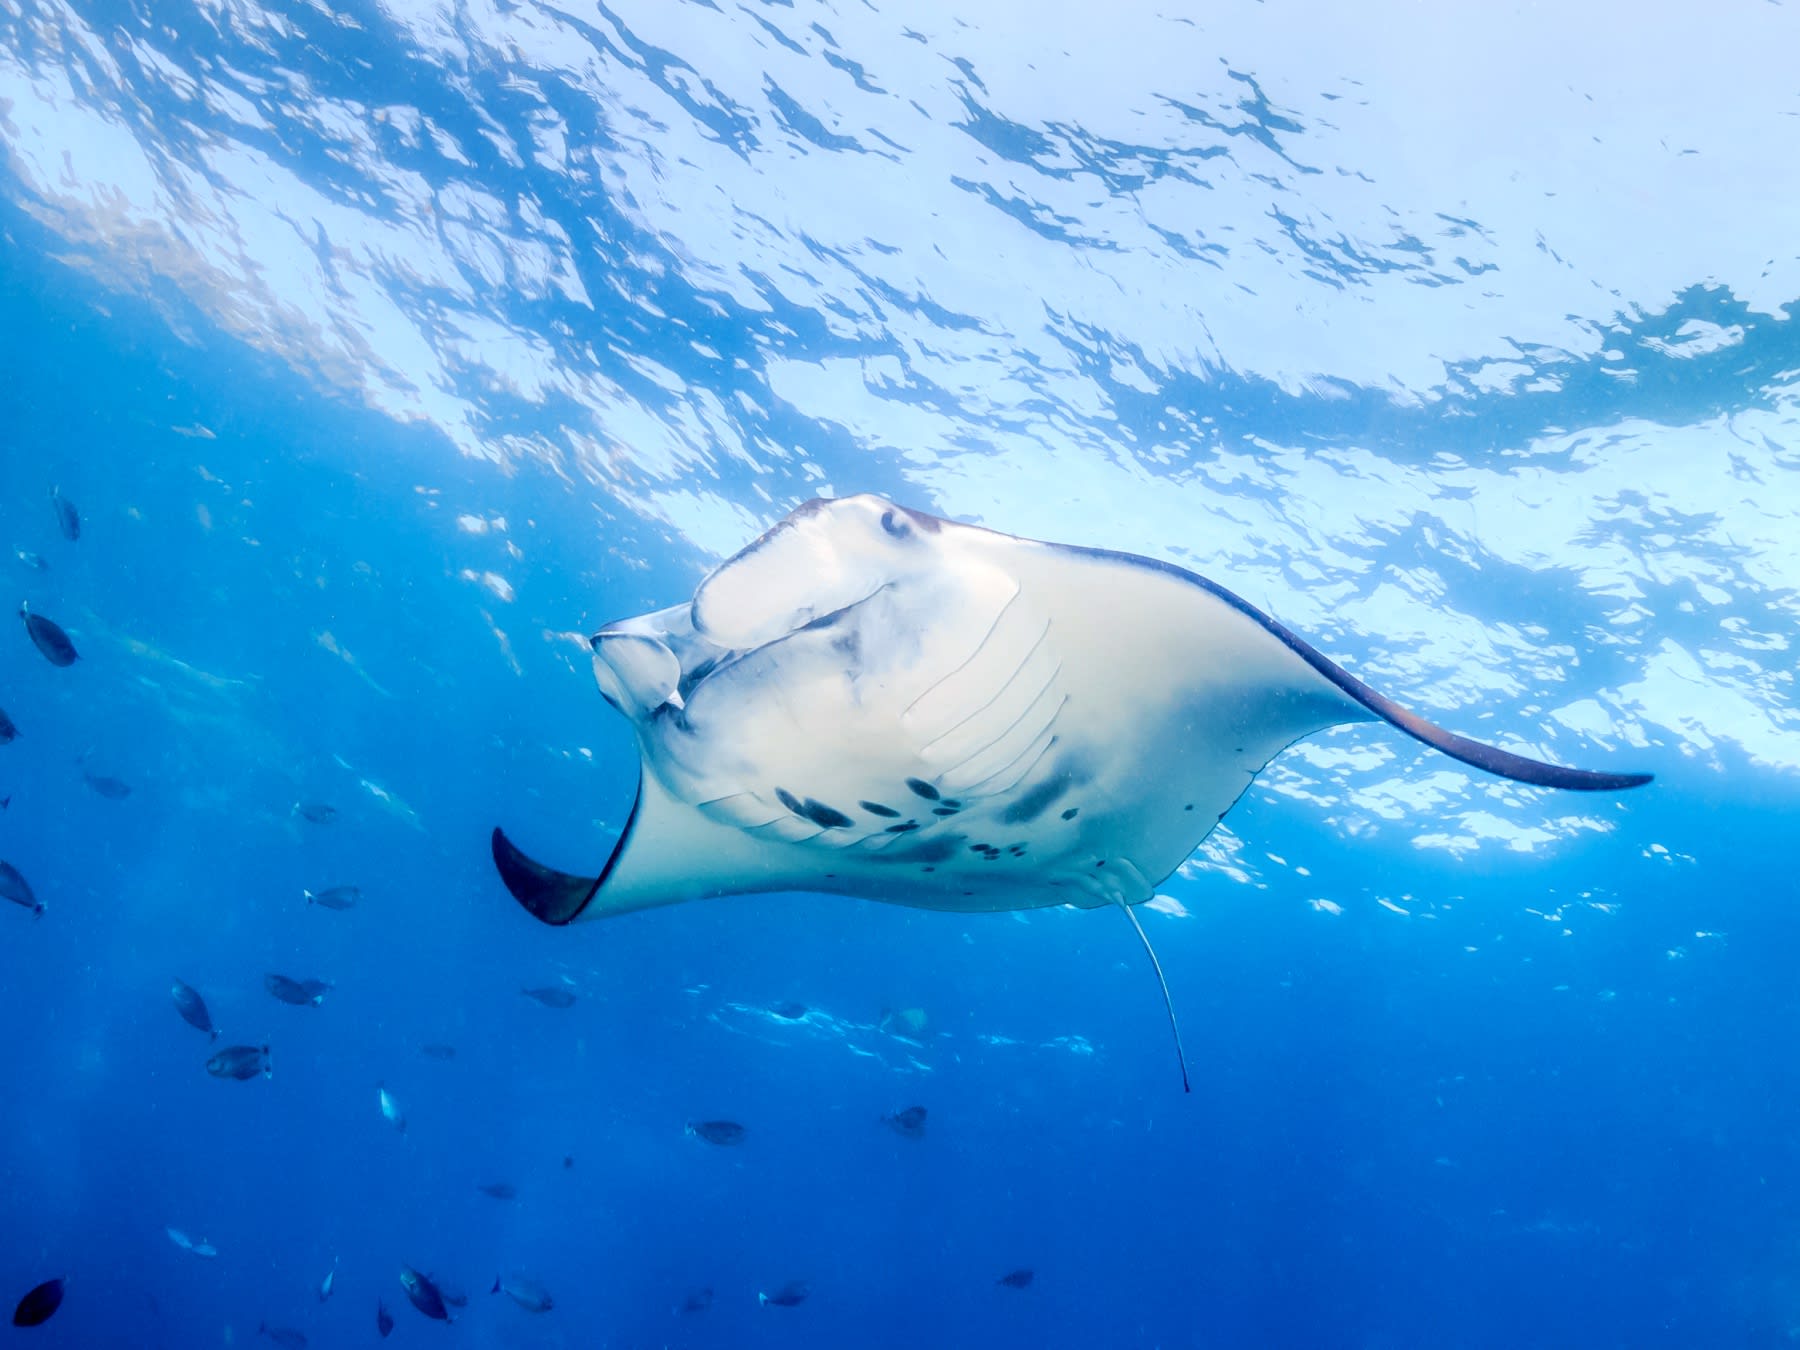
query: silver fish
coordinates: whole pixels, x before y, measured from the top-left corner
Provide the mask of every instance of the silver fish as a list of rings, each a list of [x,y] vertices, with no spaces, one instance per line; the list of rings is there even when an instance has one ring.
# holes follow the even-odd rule
[[[318,1290],[318,1300],[322,1303],[330,1299],[334,1290],[335,1278],[337,1267],[337,1261],[334,1256],[333,1266],[324,1278]]]
[[[496,1277],[491,1293],[504,1293],[522,1308],[529,1312],[538,1313],[547,1312],[553,1308],[554,1303],[551,1295],[542,1285],[524,1276],[515,1274],[510,1276]]]
[[[378,1084],[378,1105],[382,1116],[400,1132],[404,1133],[407,1127],[406,1119],[395,1097],[382,1084]]]

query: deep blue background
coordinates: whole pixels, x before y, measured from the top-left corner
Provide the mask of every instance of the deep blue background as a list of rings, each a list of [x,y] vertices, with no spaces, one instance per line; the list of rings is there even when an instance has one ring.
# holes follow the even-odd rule
[[[502,822],[537,856],[596,867],[630,803],[636,760],[624,726],[597,697],[579,646],[550,638],[688,596],[705,560],[583,479],[455,457],[437,435],[336,399],[174,300],[146,306],[60,265],[56,238],[8,208],[0,290],[0,564],[12,593],[68,627],[84,658],[68,671],[48,667],[15,625],[0,643],[0,701],[22,732],[0,755],[0,853],[30,877],[49,913],[0,912],[0,1295],[67,1273],[68,1303],[32,1340],[45,1346],[250,1344],[260,1323],[303,1328],[316,1346],[371,1342],[378,1294],[399,1321],[392,1343],[516,1346],[1029,1345],[1449,1347],[1787,1345],[1800,1318],[1796,1119],[1792,780],[1729,747],[1596,750],[1570,735],[1554,749],[1591,767],[1657,770],[1656,786],[1591,808],[1612,826],[1530,853],[1415,850],[1402,830],[1363,842],[1292,798],[1253,789],[1229,821],[1252,855],[1285,858],[1250,887],[1215,874],[1168,883],[1191,917],[1146,916],[1182,1018],[1196,1089],[1183,1097],[1152,977],[1122,919],[1100,911],[957,917],[816,896],[721,900],[553,932],[520,914],[491,875],[486,833]],[[1745,350],[1651,370],[1629,392],[1579,363],[1552,403],[1523,398],[1444,433],[1471,460],[1578,416],[1693,421],[1752,402],[1758,382],[1792,364],[1790,333],[1699,287],[1633,331],[1668,334],[1692,316],[1750,325]],[[1397,447],[1435,422],[1373,396],[1294,398],[1223,374],[1213,388],[1178,390],[1252,434]],[[1492,574],[1491,611],[1578,643],[1589,602],[1555,575]],[[227,1038],[274,1046],[271,1081],[217,1082],[202,1070],[211,1048],[168,1004],[175,977],[202,990]],[[434,1272],[472,1297],[451,1330],[424,1325],[394,1280],[402,1261]],[[292,1009],[262,992],[265,970],[335,981],[322,1008]],[[839,490],[903,491],[903,475],[838,445]],[[536,1319],[486,1290],[511,1269],[547,1284],[558,1306]],[[1444,768],[1385,728],[1358,727],[1337,744],[1389,743],[1412,779]],[[717,1150],[684,1135],[687,1120],[742,1120],[744,1146]],[[300,891],[352,881],[367,898],[348,914],[307,907]],[[813,316],[790,313],[793,355],[842,353]],[[460,574],[495,566],[518,590],[510,607],[486,603]],[[47,498],[57,484],[83,511],[81,542],[60,540]],[[931,1110],[926,1139],[902,1140],[879,1117],[916,1102]],[[759,1308],[755,1294],[803,1277],[814,1291],[800,1309]],[[929,1015],[917,1047],[880,1030],[885,1008]],[[566,976],[580,1001],[558,1013],[518,993]],[[123,803],[90,792],[79,763],[134,784]],[[376,1083],[394,1091],[411,1121],[401,1136],[377,1114]],[[649,325],[623,339],[674,362],[679,348]],[[314,827],[291,814],[298,799],[332,802],[339,819]],[[462,513],[507,517],[507,536],[468,536]],[[211,1262],[176,1249],[166,1225],[216,1244]],[[735,321],[712,316],[705,339],[731,354]],[[766,1014],[784,1000],[815,1010],[801,1026]],[[1019,1265],[1038,1274],[1025,1292],[994,1283]],[[336,1260],[337,1297],[320,1306],[313,1290]],[[701,1286],[717,1294],[706,1313],[676,1311]],[[520,1188],[511,1204],[476,1191],[496,1179]],[[424,1058],[424,1042],[454,1043],[454,1062]]]

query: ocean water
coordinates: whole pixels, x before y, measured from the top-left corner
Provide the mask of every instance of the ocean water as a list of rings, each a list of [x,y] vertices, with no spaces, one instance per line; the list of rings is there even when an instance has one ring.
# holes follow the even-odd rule
[[[47,907],[0,906],[0,1298],[66,1275],[64,1306],[19,1344],[147,1347],[373,1343],[382,1299],[398,1346],[1714,1347],[1788,1345],[1800,1332],[1795,831],[1800,742],[1793,659],[1800,578],[1800,193],[1792,11],[1537,10],[763,3],[0,3],[0,597],[62,623],[82,657],[54,668],[17,627],[0,648],[0,703],[20,733],[0,750],[0,850]],[[1376,722],[1322,733],[1282,753],[1140,916],[1166,971],[1195,1083],[1184,1095],[1154,977],[1125,920],[1102,909],[959,915],[800,893],[717,899],[551,929],[509,899],[487,852],[495,824],[556,866],[597,871],[629,813],[639,765],[628,726],[596,693],[583,635],[669,604],[803,500],[860,492],[1017,535],[1131,552],[1194,569],[1260,606],[1387,695],[1454,730],[1562,764],[1658,776],[1630,793],[1547,793],[1470,770]],[[406,1304],[402,1263],[469,1295],[447,1329]],[[272,1077],[220,1081],[204,1063],[228,1043],[271,1046]],[[215,1046],[175,1015],[172,981],[201,990],[224,1036]],[[316,1008],[270,998],[268,972],[332,983]],[[517,1271],[555,1296],[535,1315],[489,1288]],[[1120,696],[1183,678],[1120,656]],[[715,1148],[685,1125],[740,1121],[742,1144]],[[353,910],[308,905],[304,890],[359,885]],[[919,1140],[882,1121],[913,1104],[930,1111]],[[79,540],[59,531],[53,489],[80,510]],[[796,1279],[811,1291],[795,1308],[758,1301]]]

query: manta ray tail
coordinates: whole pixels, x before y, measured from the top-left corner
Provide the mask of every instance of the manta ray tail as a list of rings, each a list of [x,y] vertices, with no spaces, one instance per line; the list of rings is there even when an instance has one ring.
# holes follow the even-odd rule
[[[1191,1093],[1191,1085],[1182,1041],[1170,993],[1158,958],[1139,920],[1129,905],[1121,901],[1120,908],[1132,925],[1142,943],[1155,971],[1162,994],[1175,1044],[1185,1092]]]

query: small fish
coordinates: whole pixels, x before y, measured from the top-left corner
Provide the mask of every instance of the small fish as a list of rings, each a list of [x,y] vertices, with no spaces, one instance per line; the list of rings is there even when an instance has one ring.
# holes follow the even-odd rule
[[[336,808],[326,803],[314,801],[296,802],[292,811],[312,823],[321,824],[328,823],[335,819],[338,813]]]
[[[890,1115],[884,1115],[880,1118],[897,1133],[909,1139],[920,1139],[924,1137],[927,1114],[927,1109],[922,1106],[912,1106]]]
[[[714,1296],[714,1291],[708,1287],[690,1293],[684,1300],[680,1310],[683,1314],[690,1314],[705,1311],[711,1307]]]
[[[540,1313],[550,1311],[554,1305],[551,1295],[543,1286],[525,1276],[516,1275],[497,1277],[490,1293],[504,1293],[527,1312]]]
[[[378,1299],[376,1326],[379,1336],[385,1339],[392,1332],[394,1324],[392,1317],[385,1305],[385,1301]]]
[[[381,1115],[401,1133],[405,1132],[407,1125],[405,1117],[396,1099],[382,1084],[378,1084],[378,1103]]]
[[[718,1146],[734,1146],[742,1143],[746,1135],[746,1127],[736,1122],[725,1120],[690,1122],[685,1126],[685,1133],[690,1137],[697,1137]]]
[[[67,498],[62,495],[59,488],[51,488],[51,501],[60,531],[66,540],[74,542],[79,539],[81,530],[80,519],[76,506]]]
[[[207,1034],[215,1041],[220,1035],[220,1031],[213,1022],[208,1009],[201,995],[194,988],[177,979],[171,987],[171,998],[180,1016],[191,1026]]]
[[[59,1309],[64,1297],[64,1278],[56,1278],[43,1282],[32,1289],[17,1303],[12,1320],[15,1327],[31,1327],[43,1324]]]
[[[277,999],[294,1006],[320,1006],[325,994],[332,987],[329,982],[314,979],[296,980],[274,972],[265,975],[265,989]]]
[[[16,725],[2,708],[0,711],[0,745],[11,743],[17,737],[18,733]]]
[[[22,874],[10,863],[0,859],[0,898],[32,910],[34,916],[41,916],[45,911],[45,904],[37,899],[31,887]]]
[[[247,1081],[257,1076],[272,1077],[272,1062],[269,1045],[257,1046],[240,1045],[225,1048],[214,1055],[206,1063],[207,1072],[217,1078]]]
[[[66,632],[52,620],[30,612],[27,605],[22,603],[19,612],[31,640],[43,656],[54,666],[66,667],[78,660],[78,653]]]
[[[421,1046],[421,1053],[429,1058],[440,1061],[449,1061],[455,1059],[457,1051],[455,1046],[444,1043],[429,1043]]]
[[[265,1323],[259,1323],[258,1332],[270,1338],[282,1350],[304,1350],[308,1343],[306,1335],[298,1330],[281,1327],[271,1327]]]
[[[441,1292],[433,1280],[410,1267],[403,1265],[400,1270],[399,1280],[409,1300],[417,1310],[429,1318],[449,1322],[448,1308]]]
[[[562,1165],[565,1170],[573,1169],[575,1160],[572,1155],[565,1155],[562,1161]]]
[[[759,1292],[758,1297],[759,1306],[797,1307],[806,1300],[810,1292],[809,1282],[796,1280],[784,1285],[773,1293]]]
[[[789,1021],[797,1021],[806,1017],[808,1010],[805,1005],[797,1002],[787,1001],[773,1004],[769,1010],[774,1017]]]
[[[516,1187],[508,1182],[500,1181],[481,1184],[477,1187],[483,1194],[500,1201],[513,1201],[517,1195]]]
[[[48,565],[45,559],[37,553],[22,549],[16,549],[15,556],[19,562],[36,571],[44,571],[48,569]]]
[[[180,1248],[201,1257],[210,1258],[218,1256],[217,1249],[204,1239],[194,1240],[182,1230],[172,1227],[167,1227],[166,1232],[171,1241]]]
[[[318,1301],[322,1303],[330,1299],[334,1290],[335,1278],[337,1267],[337,1260],[334,1256],[333,1266],[323,1280],[318,1290]]]
[[[1020,1268],[1009,1272],[998,1279],[997,1284],[1016,1289],[1025,1289],[1033,1283],[1035,1276],[1034,1271],[1029,1268]]]
[[[303,896],[308,904],[316,904],[325,908],[337,911],[344,911],[353,908],[361,899],[360,887],[353,885],[341,885],[327,888],[318,892],[303,889]]]
[[[560,986],[545,986],[545,987],[521,989],[524,995],[549,1008],[556,1009],[567,1009],[573,1006],[576,1001],[576,995],[567,988]]]
[[[116,777],[100,774],[96,774],[84,769],[82,772],[84,781],[92,790],[105,799],[117,801],[122,800],[131,795],[133,789],[129,783]]]

